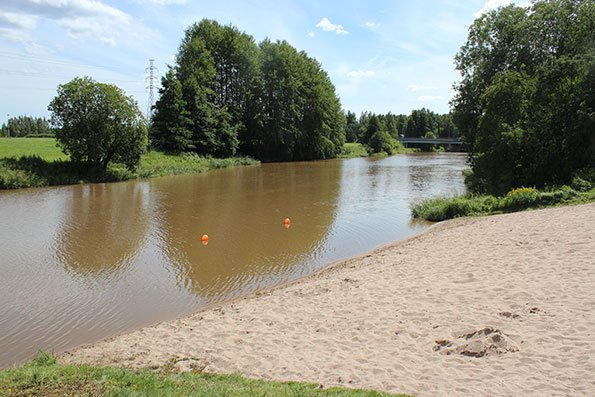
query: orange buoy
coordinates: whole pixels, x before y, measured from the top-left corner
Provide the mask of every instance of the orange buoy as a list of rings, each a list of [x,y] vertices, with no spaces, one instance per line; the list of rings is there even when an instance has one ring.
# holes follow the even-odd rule
[[[283,224],[285,228],[289,228],[291,223],[291,222],[290,218],[285,218]]]
[[[201,238],[201,240],[203,245],[207,245],[209,240],[209,236],[206,234],[204,234]]]

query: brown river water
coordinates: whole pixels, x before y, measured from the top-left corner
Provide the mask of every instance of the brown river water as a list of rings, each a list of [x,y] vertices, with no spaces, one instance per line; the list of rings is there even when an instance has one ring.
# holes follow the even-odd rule
[[[387,243],[408,237],[427,228],[428,223],[411,221],[410,203],[431,196],[464,193],[462,172],[467,155],[454,153],[400,155],[378,159],[362,158],[311,162],[267,164],[213,171],[205,174],[178,176],[111,184],[94,184],[0,192],[0,369],[33,357],[38,350],[56,352],[161,321],[181,317],[216,303],[246,295],[303,277],[333,262],[360,254]],[[209,234],[208,246],[201,243],[202,234]],[[283,222],[286,217],[291,218],[291,226],[285,229]]]

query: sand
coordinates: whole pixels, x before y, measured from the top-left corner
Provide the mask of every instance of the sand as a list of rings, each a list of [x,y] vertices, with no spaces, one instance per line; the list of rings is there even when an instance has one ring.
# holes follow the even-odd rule
[[[453,395],[595,395],[595,204],[582,205],[444,222],[418,236],[335,265],[297,283],[201,312],[186,318],[162,323],[67,352],[60,357],[65,362],[110,364],[134,368],[173,365],[174,369],[243,374],[248,377],[281,380],[300,380],[319,383],[325,387],[336,385],[416,394],[422,396]]]

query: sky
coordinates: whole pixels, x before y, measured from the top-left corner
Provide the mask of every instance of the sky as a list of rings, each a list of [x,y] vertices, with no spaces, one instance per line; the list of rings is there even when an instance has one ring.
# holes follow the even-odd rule
[[[150,59],[154,59],[156,86],[169,65],[174,65],[177,51],[185,30],[193,23],[206,18],[233,25],[254,37],[256,43],[265,39],[284,40],[318,60],[329,75],[336,88],[344,109],[356,112],[369,111],[377,113],[409,114],[412,110],[424,107],[439,113],[447,113],[453,94],[452,86],[460,77],[453,64],[454,56],[466,39],[468,29],[474,19],[488,10],[509,4],[512,0],[344,0],[243,0],[196,1],[184,0],[0,0],[0,124],[10,117],[21,115],[49,117],[47,106],[55,95],[57,86],[79,76],[89,76],[97,81],[115,84],[136,99],[142,111],[146,114],[149,95],[147,73]]]

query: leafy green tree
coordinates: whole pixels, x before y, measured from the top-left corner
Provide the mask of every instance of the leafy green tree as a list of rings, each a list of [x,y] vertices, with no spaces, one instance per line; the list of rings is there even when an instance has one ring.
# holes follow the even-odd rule
[[[266,160],[304,160],[335,157],[340,151],[345,140],[345,118],[333,85],[319,63],[304,52],[299,52],[286,42],[273,43],[267,39],[257,47],[252,37],[230,25],[223,26],[214,21],[205,19],[189,27],[186,31],[177,55],[175,69],[166,77],[160,100],[156,106],[155,127],[153,131],[156,143],[175,151],[192,150],[202,154],[218,156],[233,156],[238,150]]]
[[[374,114],[373,113],[370,117],[366,127],[366,129],[361,139],[363,144],[369,144],[370,141],[373,135],[378,132],[386,132],[387,130],[386,126],[382,118]]]
[[[397,116],[394,115],[389,112],[386,116],[385,114],[384,120],[386,127],[387,131],[390,135],[392,137],[396,139],[398,136],[399,132],[397,128]]]
[[[229,25],[224,27],[215,21],[205,19],[187,29],[178,54],[177,77],[181,81],[183,95],[192,123],[194,149],[201,154],[210,154],[220,156],[233,155],[238,148],[240,139],[246,143],[245,148],[250,148],[253,140],[252,136],[257,126],[255,120],[258,110],[257,101],[254,96],[260,83],[260,72],[258,66],[258,49],[252,37]]]
[[[192,135],[190,114],[187,109],[186,103],[183,98],[181,84],[175,75],[175,72],[171,67],[162,79],[160,91],[159,92],[160,96],[154,107],[155,110],[150,131],[152,144],[156,147],[169,152],[177,153],[192,149]]]
[[[471,152],[470,157],[473,173],[469,181],[473,190],[501,194],[513,187],[568,183],[576,170],[595,166],[595,100],[593,92],[595,68],[595,3],[591,1],[571,0],[540,0],[533,2],[530,10],[511,6],[492,11],[477,19],[470,28],[467,40],[455,58],[457,69],[461,72],[462,80],[456,87],[456,95],[452,103],[454,120]]]
[[[410,137],[424,137],[429,131],[435,134],[438,130],[438,115],[427,109],[423,108],[421,109],[412,111],[407,121],[406,135]]]
[[[396,116],[396,127],[399,135],[405,135],[407,128],[407,123],[408,117],[405,115],[401,114],[401,115]]]
[[[346,115],[346,121],[345,130],[346,142],[357,142],[359,136],[359,132],[360,126],[355,113],[350,111],[348,111]]]
[[[98,177],[104,176],[110,162],[121,162],[130,170],[134,170],[140,161],[141,154],[145,151],[147,143],[147,132],[146,121],[133,98],[128,96],[119,88],[110,84],[99,83],[88,77],[78,77],[69,82],[58,86],[58,93],[48,106],[48,110],[52,112],[51,119],[53,125],[57,127],[56,136],[58,144],[73,161],[84,164]]]
[[[388,132],[384,131],[378,130],[371,136],[369,140],[368,145],[374,153],[386,152],[390,156],[393,152],[393,148],[395,145],[394,140]]]
[[[262,104],[262,110],[259,118],[262,128],[256,132],[256,153],[258,157],[268,160],[305,160],[335,157],[340,151],[345,140],[344,129],[345,121],[335,89],[328,76],[322,69],[319,63],[303,52],[299,52],[285,41],[275,42],[265,40],[260,44],[263,85],[259,97]]]

